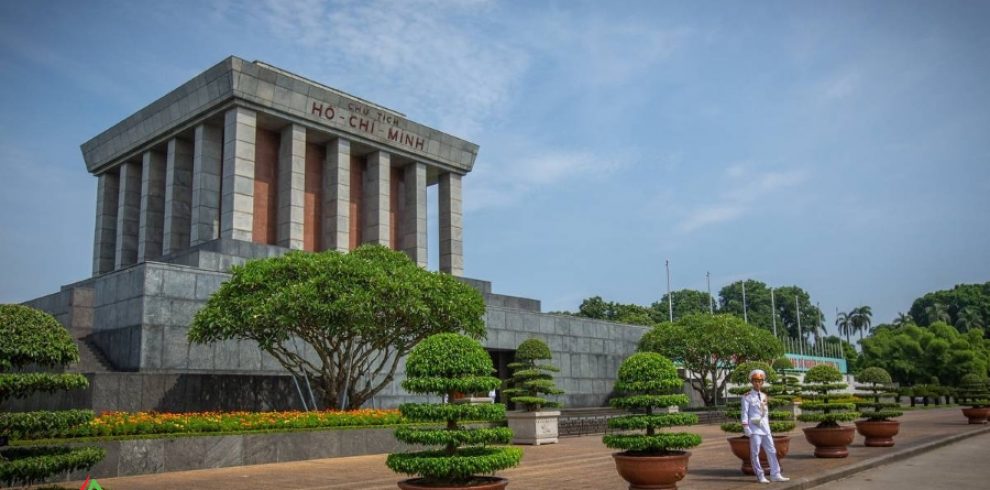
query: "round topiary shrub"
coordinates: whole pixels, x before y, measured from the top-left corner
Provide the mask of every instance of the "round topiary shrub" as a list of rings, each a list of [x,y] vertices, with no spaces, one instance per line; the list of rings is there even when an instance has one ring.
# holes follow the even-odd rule
[[[65,328],[49,314],[23,305],[0,305],[0,410],[6,400],[26,397],[33,393],[44,393],[85,388],[89,382],[80,374],[70,373],[24,372],[20,370],[31,366],[41,368],[61,368],[78,360],[78,350]],[[86,410],[67,410],[69,411],[0,412],[0,481],[9,485],[15,483],[30,484],[64,472],[90,468],[105,457],[105,450],[98,447],[71,447],[43,446],[19,448],[5,448],[8,439],[56,437],[70,428],[87,423],[93,418],[93,412]]]
[[[969,406],[973,408],[983,408],[990,407],[990,390],[988,390],[988,382],[986,376],[976,373],[971,373],[963,376],[960,381],[960,385],[957,391],[957,399],[961,404]]]
[[[794,429],[796,424],[790,411],[782,409],[791,405],[792,399],[778,384],[781,378],[773,368],[766,363],[758,361],[749,361],[738,365],[730,374],[730,381],[741,386],[730,388],[730,393],[739,396],[743,396],[751,390],[749,374],[753,369],[762,369],[766,374],[767,384],[763,391],[768,395],[768,403],[771,410],[769,414],[771,431],[774,435],[788,432]],[[736,400],[729,403],[726,415],[731,421],[720,425],[723,431],[730,433],[743,433],[744,430],[740,421],[741,415],[741,401]]]
[[[502,421],[505,417],[505,405],[499,404],[443,403],[405,403],[399,406],[401,414],[411,421],[443,423],[443,427],[403,427],[396,430],[395,437],[405,443],[441,447],[438,449],[388,455],[386,465],[395,472],[421,476],[416,484],[463,486],[491,479],[479,476],[517,465],[522,457],[522,449],[502,446],[511,440],[512,432],[505,427],[483,428],[465,428],[460,422],[464,420]],[[446,395],[446,400],[453,401],[454,392],[466,393],[487,392],[499,386],[500,380],[492,376],[494,369],[489,355],[477,341],[458,334],[447,333],[430,336],[412,349],[406,363],[406,379],[401,386],[411,393]]]
[[[514,371],[510,380],[506,380],[508,386],[502,393],[512,402],[523,406],[526,411],[533,412],[539,411],[544,408],[557,408],[561,406],[558,402],[549,400],[543,395],[556,395],[565,393],[554,385],[552,373],[560,371],[557,367],[539,362],[552,359],[552,355],[548,346],[539,339],[531,338],[523,342],[518,346],[515,356],[515,361],[507,366]]]
[[[900,416],[904,413],[897,409],[900,404],[893,402],[882,402],[880,398],[889,398],[898,396],[892,386],[892,379],[888,372],[882,368],[876,367],[870,367],[861,371],[855,379],[861,383],[856,386],[860,391],[855,394],[868,399],[864,401],[856,402],[856,406],[860,411],[860,417],[876,421],[883,421]]]
[[[608,434],[603,437],[604,444],[610,448],[625,450],[627,455],[644,456],[678,454],[701,443],[701,438],[698,434],[683,432],[659,432],[660,428],[692,425],[698,422],[697,415],[690,413],[656,413],[657,409],[675,406],[686,406],[690,401],[683,391],[683,380],[678,376],[676,367],[670,360],[657,353],[643,352],[634,354],[622,362],[614,390],[624,395],[612,399],[610,403],[615,408],[628,409],[636,414],[610,418],[608,422],[609,429],[628,430],[645,430],[645,434]]]
[[[817,422],[816,428],[825,428],[840,427],[839,422],[855,420],[859,415],[855,411],[855,403],[835,402],[837,395],[832,392],[845,389],[848,385],[841,382],[843,377],[839,370],[832,365],[822,364],[813,367],[806,372],[804,377],[803,390],[805,401],[801,406],[802,412],[797,418],[802,422]]]

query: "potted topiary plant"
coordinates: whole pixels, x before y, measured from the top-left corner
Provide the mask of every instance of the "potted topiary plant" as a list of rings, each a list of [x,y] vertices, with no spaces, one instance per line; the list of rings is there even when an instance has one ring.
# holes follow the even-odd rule
[[[770,409],[770,425],[778,460],[782,460],[789,451],[789,443],[791,438],[787,433],[795,428],[792,411],[785,409],[792,404],[792,397],[780,383],[781,377],[766,362],[750,361],[738,365],[730,375],[730,382],[741,386],[730,388],[730,393],[741,396],[747,393],[751,388],[748,384],[749,373],[756,368],[764,371],[770,384],[766,388]],[[734,455],[742,460],[741,472],[748,475],[754,475],[750,457],[750,444],[749,437],[744,435],[726,437]],[[720,425],[723,431],[733,434],[742,434],[744,430],[740,421],[741,411],[741,402],[736,400],[729,403],[726,415],[731,421]],[[770,468],[766,454],[761,447],[759,460],[766,471]]]
[[[474,404],[453,402],[453,393],[488,392],[500,385],[500,380],[492,376],[494,369],[489,355],[477,341],[459,334],[445,333],[428,337],[413,348],[406,361],[406,379],[401,386],[411,393],[445,395],[450,402],[434,403],[405,403],[399,406],[401,414],[410,421],[444,423],[444,427],[401,427],[394,433],[398,440],[409,444],[442,446],[438,449],[388,455],[386,463],[392,471],[421,477],[400,481],[397,486],[404,490],[463,488],[493,490],[505,488],[509,480],[487,475],[517,465],[522,457],[521,449],[502,445],[511,441],[511,431],[506,427],[478,428],[464,427],[460,421],[499,421],[505,418],[505,406],[501,404]]]
[[[7,399],[24,397],[33,393],[48,393],[86,388],[88,381],[83,375],[76,373],[27,372],[21,370],[30,366],[41,368],[61,368],[79,360],[78,349],[65,328],[51,315],[25,305],[0,305],[0,408]],[[56,437],[61,431],[90,422],[94,413],[89,410],[66,410],[68,411],[0,412],[0,482],[30,484],[65,472],[89,468],[104,458],[105,449],[90,446],[74,447],[42,446],[22,447],[7,447],[8,439],[29,436],[33,438]]]
[[[963,376],[956,394],[957,401],[963,405],[967,405],[969,408],[962,408],[962,413],[967,417],[969,424],[982,424],[986,423],[990,414],[990,392],[988,392],[986,376],[978,373],[971,373]]]
[[[561,411],[545,409],[560,407],[560,403],[546,399],[543,395],[555,395],[564,393],[554,385],[552,373],[560,371],[554,366],[540,362],[552,359],[551,351],[545,343],[538,339],[530,338],[520,344],[516,350],[515,361],[507,366],[513,370],[512,378],[506,381],[508,387],[501,392],[510,401],[523,407],[522,411],[507,412],[508,427],[514,432],[512,443],[536,445],[558,443],[558,418]]]
[[[839,422],[856,420],[855,403],[836,402],[833,392],[847,388],[847,384],[841,383],[843,376],[833,365],[822,364],[813,367],[806,372],[803,385],[804,401],[801,408],[802,412],[797,419],[804,422],[817,422],[816,427],[803,428],[807,441],[816,447],[814,456],[821,458],[843,458],[848,456],[847,446],[852,443],[855,433],[854,427],[840,425]]]
[[[619,369],[614,391],[623,395],[610,400],[611,406],[636,412],[632,415],[614,417],[608,420],[608,428],[619,430],[646,430],[645,434],[612,433],[604,436],[603,441],[606,447],[625,450],[613,454],[618,473],[630,484],[629,489],[648,488],[676,488],[676,483],[685,477],[690,453],[684,450],[701,444],[701,436],[691,433],[658,431],[659,428],[697,424],[698,416],[690,413],[660,413],[655,410],[671,407],[688,405],[689,399],[683,392],[683,380],[679,378],[676,366],[668,359],[659,354],[650,352],[639,352],[624,360]]]
[[[898,408],[899,404],[895,402],[882,402],[881,398],[897,397],[897,393],[893,390],[891,377],[887,371],[878,367],[870,367],[862,370],[855,379],[862,384],[857,385],[857,389],[862,390],[856,394],[869,400],[855,403],[860,412],[860,416],[866,420],[859,420],[855,422],[858,432],[865,437],[865,446],[872,447],[889,447],[894,445],[893,437],[898,433],[900,422],[891,419],[904,414]]]

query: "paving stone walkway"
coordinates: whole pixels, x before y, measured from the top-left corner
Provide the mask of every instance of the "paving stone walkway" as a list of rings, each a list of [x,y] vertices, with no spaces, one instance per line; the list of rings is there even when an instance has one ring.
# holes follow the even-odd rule
[[[688,489],[725,489],[770,488],[776,490],[809,488],[884,464],[900,460],[979,434],[990,432],[990,425],[968,425],[958,408],[911,411],[901,418],[902,426],[893,448],[866,448],[859,434],[850,449],[850,457],[841,459],[819,459],[812,456],[813,449],[805,440],[799,428],[793,431],[789,455],[781,462],[785,475],[792,478],[792,482],[761,485],[739,471],[741,462],[730,453],[724,434],[714,425],[695,426],[690,429],[702,435],[704,443],[692,451],[688,475],[678,487]],[[106,490],[152,490],[181,488],[186,490],[268,488],[304,490],[359,489],[395,489],[399,477],[384,466],[385,454],[329,459],[102,479],[95,475]],[[509,488],[519,490],[527,489],[622,490],[627,485],[616,473],[610,450],[602,445],[600,436],[563,437],[559,444],[524,448],[525,454],[520,466],[498,474],[510,479]]]

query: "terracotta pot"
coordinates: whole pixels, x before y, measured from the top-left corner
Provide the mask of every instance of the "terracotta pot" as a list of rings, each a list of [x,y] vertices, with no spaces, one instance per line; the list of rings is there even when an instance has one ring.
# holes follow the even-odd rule
[[[688,459],[692,453],[686,451],[679,454],[663,456],[634,456],[623,453],[613,453],[617,471],[622,478],[629,482],[629,490],[677,489],[676,483],[685,477],[688,469]]]
[[[461,490],[465,489],[478,490],[503,490],[508,484],[508,479],[496,477],[475,477],[479,483],[467,486],[439,486],[427,484],[425,479],[421,478],[417,478],[404,480],[398,482],[398,487],[403,490]]]
[[[742,436],[728,437],[727,440],[734,455],[742,460],[741,471],[747,475],[753,475],[755,474],[751,464],[749,438]],[[775,447],[777,451],[778,463],[789,453],[789,443],[792,437],[785,435],[775,435],[773,438]],[[769,462],[765,452],[761,446],[760,455],[760,461],[765,473],[769,473]]]
[[[803,429],[807,441],[816,448],[814,453],[815,457],[824,458],[844,458],[848,456],[848,451],[847,446],[852,443],[855,435],[855,428],[850,426],[841,426],[839,427],[820,428],[812,427]]]
[[[978,408],[961,408],[963,415],[967,417],[969,424],[986,424],[990,415],[990,407],[982,407]]]
[[[857,430],[865,439],[864,445],[868,447],[887,447],[894,446],[894,442],[893,438],[899,431],[900,422],[892,420],[875,421],[873,420],[860,420],[855,422]]]

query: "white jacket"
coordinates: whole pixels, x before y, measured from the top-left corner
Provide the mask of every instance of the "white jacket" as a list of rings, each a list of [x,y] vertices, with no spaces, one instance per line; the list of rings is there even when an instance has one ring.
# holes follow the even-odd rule
[[[752,390],[743,395],[741,406],[741,421],[744,427],[748,427],[753,435],[771,435],[769,420],[769,411],[767,395],[763,393]]]

